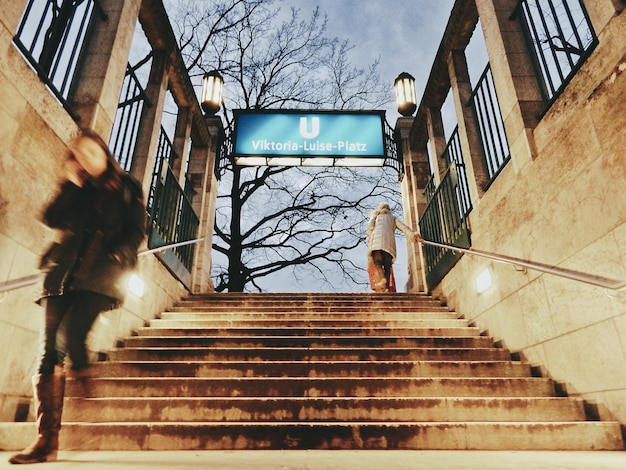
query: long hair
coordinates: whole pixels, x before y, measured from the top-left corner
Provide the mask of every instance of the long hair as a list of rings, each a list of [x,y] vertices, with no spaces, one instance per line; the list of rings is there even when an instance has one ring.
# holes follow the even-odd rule
[[[374,210],[371,214],[371,218],[374,218],[381,214],[386,213],[391,213],[391,210],[389,204],[385,202],[381,202],[378,208]]]
[[[107,168],[103,174],[98,179],[98,184],[107,190],[116,190],[121,188],[122,182],[122,175],[125,173],[115,158],[108,146],[101,136],[92,129],[88,128],[82,128],[80,133],[75,139],[88,138],[95,142],[105,153],[107,160]]]

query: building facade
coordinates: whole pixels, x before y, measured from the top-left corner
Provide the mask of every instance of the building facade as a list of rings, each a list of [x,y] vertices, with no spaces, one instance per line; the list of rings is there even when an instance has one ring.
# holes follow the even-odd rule
[[[511,257],[619,281],[626,281],[626,114],[626,18],[623,0],[548,1],[520,0],[460,0],[455,3],[415,117],[400,119],[396,128],[403,132],[407,178],[404,184],[405,219],[419,225],[424,239]],[[599,417],[626,423],[626,291],[604,288],[511,264],[425,245],[422,253],[414,253],[415,260],[425,259],[423,272],[416,261],[412,290],[429,290],[490,335],[537,367],[536,371],[554,378],[569,395],[582,397],[597,408]],[[471,74],[471,44],[478,37],[483,38],[489,63],[482,73]],[[444,122],[444,104],[452,102],[456,123]],[[477,278],[491,280],[482,294],[477,291]]]
[[[427,239],[616,279],[626,279],[626,125],[626,6],[622,0],[456,0],[415,117],[398,119],[406,173],[403,183],[405,220]],[[67,145],[81,127],[92,127],[108,139],[124,167],[143,184],[152,228],[144,248],[190,238],[169,231],[160,208],[167,206],[161,196],[170,193],[196,217],[187,235],[203,239],[191,253],[181,250],[141,257],[139,271],[147,285],[142,298],[130,297],[123,308],[101,316],[89,340],[94,355],[115,346],[115,342],[189,293],[210,291],[211,240],[215,195],[214,161],[221,130],[219,119],[203,117],[160,0],[81,1],[88,35],[61,21],[57,41],[47,38],[27,19],[38,7],[41,18],[47,18],[43,6],[60,2],[0,0],[0,176],[0,283],[32,274],[54,234],[39,222],[39,211],[55,191]],[[626,292],[606,289],[483,258],[424,246],[423,250],[410,252],[411,291],[430,291],[482,329],[561,384],[568,394],[580,396],[598,407],[598,417],[626,422]],[[35,366],[41,311],[35,303],[37,285],[0,293],[0,421],[25,420],[32,392],[30,378]],[[475,37],[483,37],[488,65],[475,74],[469,47]],[[70,29],[77,38],[76,55],[59,60],[58,46]],[[176,121],[172,135],[162,131],[164,110],[169,100],[175,103]],[[150,46],[147,56],[130,59],[137,34]],[[475,279],[488,271],[492,286],[478,294]],[[442,111],[451,102],[456,120],[450,125]],[[135,129],[127,139],[124,129]]]
[[[92,356],[115,346],[116,339],[127,335],[190,292],[210,292],[211,243],[217,182],[214,173],[215,155],[222,129],[219,118],[204,116],[178,50],[162,1],[148,0],[66,2],[30,0],[8,1],[0,1],[0,56],[1,66],[0,152],[0,283],[36,274],[39,257],[54,238],[54,232],[41,224],[41,210],[57,190],[69,141],[84,127],[95,129],[109,144],[122,166],[142,184],[147,203],[148,233],[142,251],[191,239],[203,241],[175,249],[140,256],[138,274],[145,283],[143,297],[129,295],[123,308],[100,315],[88,340]],[[0,369],[0,421],[26,420],[32,395],[31,377],[35,368],[43,309],[34,303],[41,287],[39,283],[0,293],[0,353],[3,359]],[[176,119],[168,133],[165,121],[167,103],[168,116],[174,114]],[[133,56],[138,41],[146,51],[141,56]]]

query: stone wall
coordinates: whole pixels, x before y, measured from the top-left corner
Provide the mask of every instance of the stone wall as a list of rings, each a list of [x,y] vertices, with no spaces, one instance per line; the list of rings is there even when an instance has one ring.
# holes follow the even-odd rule
[[[26,1],[16,2],[0,1],[0,282],[35,274],[40,256],[56,235],[40,222],[40,213],[47,201],[55,194],[61,177],[67,142],[78,133],[78,125],[51,94],[12,43]],[[31,376],[35,372],[43,310],[35,302],[40,284],[0,294],[0,421],[23,419],[32,396]],[[153,255],[140,258],[138,271],[146,283],[143,298],[129,296],[123,307],[100,316],[88,339],[89,347],[94,359],[99,351],[105,351],[114,347],[118,338],[126,336],[189,292]],[[119,93],[107,85],[105,99],[95,103],[81,103],[81,114],[92,116],[86,121],[101,129],[110,129]],[[135,26],[141,1],[123,2],[125,19],[119,23]],[[112,39],[116,51],[109,59],[126,61],[127,53],[119,50],[119,43]],[[115,31],[130,48],[132,29]],[[125,63],[113,68],[123,76]]]
[[[606,15],[613,2],[593,2],[592,18],[600,44],[565,90],[529,134],[525,128],[512,136],[507,126],[508,140],[519,144],[512,147],[512,160],[477,202],[469,218],[473,248],[512,256],[622,280],[626,280],[626,119],[626,15],[613,11],[614,15]],[[434,292],[447,299],[450,305],[507,347],[518,352],[547,375],[562,383],[567,392],[599,405],[600,418],[626,421],[626,291],[608,290],[530,270],[524,271],[477,257],[465,255]],[[477,295],[474,279],[488,267],[494,279],[493,287]],[[496,48],[487,41],[490,57]],[[495,23],[483,22],[483,28],[493,27]],[[502,71],[494,68],[494,78]]]

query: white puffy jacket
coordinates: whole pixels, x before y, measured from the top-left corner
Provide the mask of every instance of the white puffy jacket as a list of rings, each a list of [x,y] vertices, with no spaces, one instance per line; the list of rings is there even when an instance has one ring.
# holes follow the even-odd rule
[[[388,253],[392,256],[392,263],[395,262],[396,256],[395,230],[398,229],[404,233],[408,237],[413,237],[414,233],[409,227],[400,221],[389,211],[379,212],[373,214],[368,223],[368,254],[376,250],[382,250]]]

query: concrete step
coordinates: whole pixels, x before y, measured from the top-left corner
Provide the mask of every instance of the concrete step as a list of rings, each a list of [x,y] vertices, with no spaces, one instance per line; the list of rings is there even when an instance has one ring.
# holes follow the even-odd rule
[[[222,347],[199,347],[189,348],[159,347],[123,348],[112,350],[104,354],[110,361],[203,361],[274,360],[327,361],[336,361],[340,360],[361,361],[375,360],[382,361],[418,360],[461,361],[483,360],[504,361],[512,359],[509,351],[501,348],[491,348],[419,347],[370,347],[366,348],[348,347],[242,347],[238,345],[230,345]]]
[[[239,305],[227,304],[213,304],[209,305],[201,302],[187,302],[176,305],[167,311],[172,312],[182,312],[186,311],[211,313],[209,312],[227,312],[231,313],[244,312],[261,313],[284,312],[319,313],[338,314],[363,314],[383,316],[388,314],[417,312],[420,313],[441,313],[450,312],[447,307],[432,305],[417,305],[413,306],[400,304],[396,305],[383,305],[377,306],[349,304],[340,306],[319,304],[302,307],[287,303],[275,304],[270,303],[266,304]]]
[[[61,431],[60,446],[64,450],[162,450],[307,449],[371,449],[520,450],[622,450],[621,430],[614,423],[594,422],[483,422],[431,423],[417,422],[396,423],[380,422],[357,423],[313,422],[302,421],[298,423],[273,423],[253,422],[231,423],[165,423],[161,422],[141,423],[81,423],[65,422]]]
[[[468,323],[465,319],[449,318],[438,318],[403,320],[385,320],[335,319],[331,320],[323,319],[289,318],[278,317],[269,319],[265,318],[258,319],[252,318],[233,318],[233,316],[227,316],[217,319],[206,314],[205,318],[182,318],[154,319],[148,322],[148,326],[143,329],[147,334],[152,328],[210,328],[236,326],[241,327],[278,328],[302,328],[306,327],[317,328],[364,328],[368,329],[379,328],[403,328],[426,327],[430,328],[445,327],[467,327]]]
[[[425,336],[297,336],[290,335],[286,336],[227,336],[215,335],[213,336],[155,337],[143,336],[129,337],[120,341],[120,347],[178,347],[182,348],[207,347],[290,347],[311,348],[320,347],[331,348],[335,347],[354,348],[419,347],[435,347],[476,348],[492,346],[492,342],[488,337],[472,336],[441,336],[437,337]]]
[[[552,381],[544,378],[522,377],[337,377],[326,378],[322,377],[183,377],[96,377],[91,380],[91,388],[94,398],[105,397],[331,397],[487,397],[491,396],[510,397],[548,397],[555,396],[555,388]],[[74,380],[69,378],[66,385],[66,397],[81,397],[84,389]]]
[[[281,361],[247,360],[245,361],[171,361],[117,362],[111,361],[96,363],[93,368],[94,376],[103,377],[252,377],[402,377],[531,377],[531,371],[529,365],[525,363],[509,361],[337,361]]]
[[[254,326],[227,325],[216,327],[147,327],[137,329],[138,337],[195,337],[199,336],[210,337],[219,335],[224,336],[278,336],[282,337],[301,336],[325,336],[330,337],[341,336],[413,337],[436,336],[444,337],[480,336],[480,329],[464,326],[453,326],[437,327],[417,326],[412,328],[402,327],[325,327],[311,326],[307,327],[285,326]]]
[[[202,398],[121,398],[70,398],[66,400],[63,419],[70,422],[216,422],[231,422],[258,421],[262,422],[337,421],[440,422],[483,422],[487,419],[492,422],[518,421],[523,422],[544,421],[548,422],[571,421],[585,421],[586,417],[582,400],[567,398],[445,398],[435,397],[413,398],[332,397],[316,398],[281,397],[273,398],[220,397]],[[490,413],[485,416],[486,408]]]
[[[382,321],[409,322],[417,320],[460,319],[456,313],[447,311],[434,312],[430,311],[415,312],[411,311],[400,311],[384,313],[367,311],[357,312],[344,312],[340,311],[326,312],[289,311],[279,312],[269,309],[264,311],[250,310],[235,311],[231,310],[216,311],[180,309],[179,311],[164,311],[157,320],[227,320],[238,321],[270,320],[279,321],[284,320],[340,322],[347,321],[359,322],[376,321]]]
[[[207,294],[193,295],[179,301],[180,305],[193,303],[204,304],[208,306],[228,304],[233,305],[262,305],[266,304],[285,305],[301,308],[313,305],[333,306],[354,305],[363,305],[373,307],[389,305],[430,306],[445,307],[445,303],[428,295],[418,294],[408,294],[398,293],[390,295],[350,294],[308,294],[292,293],[274,294],[270,293],[256,294],[219,293],[221,294]]]
[[[513,449],[552,450],[622,449],[623,444],[619,422],[588,422],[583,401],[559,396],[552,380],[534,376],[530,364],[512,360],[509,350],[495,347],[494,342],[438,300],[420,294],[303,294],[214,294],[190,297],[120,342],[118,347],[101,355],[107,360],[95,364],[87,398],[80,383],[68,377],[61,448],[67,450],[320,449]]]

